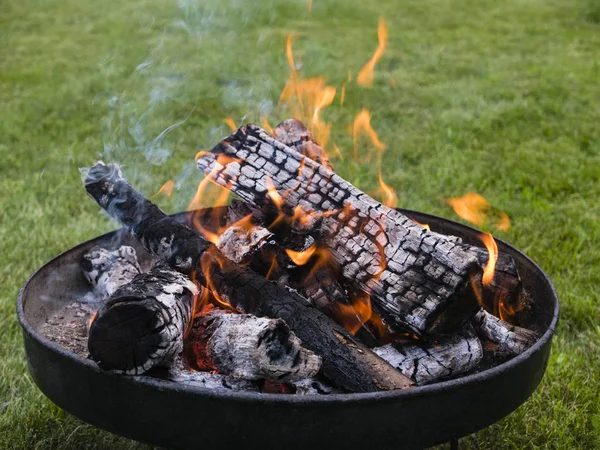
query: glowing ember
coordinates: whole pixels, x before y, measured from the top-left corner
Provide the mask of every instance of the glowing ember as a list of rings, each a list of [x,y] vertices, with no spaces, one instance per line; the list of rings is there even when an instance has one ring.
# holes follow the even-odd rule
[[[363,86],[372,86],[375,66],[383,54],[386,47],[388,34],[387,26],[382,16],[379,21],[378,30],[378,46],[369,62],[361,69],[357,77],[357,83]]]
[[[451,198],[447,199],[447,203],[451,205],[458,216],[478,226],[483,225],[491,220],[493,225],[500,230],[507,231],[510,229],[510,219],[506,213],[493,208],[487,200],[482,196],[474,192],[470,192],[462,197],[456,198]]]
[[[496,243],[493,237],[490,233],[484,233],[479,236],[485,245],[489,255],[487,264],[484,270],[482,281],[484,285],[488,285],[492,283],[494,277],[494,273],[497,259],[498,255],[498,248]]]

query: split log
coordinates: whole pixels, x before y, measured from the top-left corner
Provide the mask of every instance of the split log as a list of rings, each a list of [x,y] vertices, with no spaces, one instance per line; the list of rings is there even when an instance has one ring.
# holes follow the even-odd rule
[[[141,272],[137,259],[136,250],[129,246],[121,246],[120,248],[111,251],[100,247],[95,247],[84,254],[81,266],[82,271],[85,277],[92,286],[100,299],[103,300],[109,297],[121,286],[129,282],[137,275]]]
[[[183,354],[189,366],[196,370],[214,370],[237,379],[255,380],[265,379],[283,382],[296,381],[312,377],[318,373],[321,363],[320,358],[312,352],[302,347],[300,341],[282,319],[261,318],[246,314],[234,314],[214,309],[207,314],[196,318],[191,331],[185,341]]]
[[[533,331],[520,327],[511,325],[486,311],[482,308],[475,316],[473,322],[477,331],[482,339],[488,340],[497,346],[500,353],[515,355],[520,354],[536,342],[537,338],[537,334]]]
[[[147,273],[138,274],[131,282],[120,287],[102,304],[90,326],[88,340],[88,347],[91,357],[103,369],[128,374],[142,374],[154,366],[171,364],[173,358],[183,350],[183,335],[190,321],[193,302],[193,296],[198,293],[196,287],[186,276],[160,265],[156,265]]]
[[[166,215],[157,207],[132,188],[121,175],[118,166],[98,162],[84,173],[86,190],[91,197],[113,217],[125,225],[140,241],[148,251],[164,259],[173,268],[184,273],[195,272],[196,280],[240,311],[261,317],[282,318],[301,340],[304,346],[323,358],[321,373],[335,385],[349,392],[367,392],[403,388],[412,384],[409,380],[362,344],[354,337],[294,291],[287,290],[267,280],[250,269],[229,260],[213,245],[189,228]]]
[[[211,151],[197,160],[198,167],[211,177],[216,183],[233,191],[245,200],[257,205],[273,205],[267,192],[268,184],[272,182],[282,200],[283,211],[290,216],[298,205],[307,216],[306,227],[319,235],[319,240],[330,248],[341,267],[344,278],[357,287],[370,294],[390,323],[418,334],[445,332],[457,329],[478,310],[476,291],[481,289],[481,269],[476,258],[462,247],[438,234],[432,234],[406,216],[377,202],[323,166],[273,138],[258,127],[249,124],[224,140]]]
[[[438,379],[449,377],[469,371],[477,367],[482,359],[483,351],[481,343],[470,324],[468,324],[459,332],[434,342],[426,342],[414,344],[389,344],[373,349],[376,353],[411,379],[418,385],[426,384]]]
[[[310,132],[301,121],[292,118],[284,121],[275,127],[273,134],[276,139],[286,145],[295,148],[298,152],[319,163],[333,171],[333,168],[324,150],[318,143]]]

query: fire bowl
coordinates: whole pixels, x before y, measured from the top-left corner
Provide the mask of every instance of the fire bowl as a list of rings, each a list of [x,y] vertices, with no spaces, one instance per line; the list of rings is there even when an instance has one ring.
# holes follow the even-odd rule
[[[145,376],[131,377],[104,372],[93,362],[51,341],[43,334],[44,324],[50,316],[68,303],[83,298],[90,290],[80,270],[82,255],[95,245],[124,244],[135,247],[142,265],[150,263],[150,257],[131,236],[121,229],[83,243],[54,258],[31,275],[20,291],[17,302],[18,317],[22,326],[27,361],[33,380],[48,398],[71,414],[95,426],[132,439],[162,446],[180,448],[342,448],[346,450],[372,448],[383,449],[424,448],[464,436],[490,425],[513,411],[533,393],[544,375],[559,314],[558,297],[550,280],[534,261],[507,243],[497,240],[499,250],[510,254],[515,260],[525,287],[533,298],[533,323],[528,324],[542,336],[533,346],[518,356],[493,368],[452,380],[403,390],[372,393],[305,396],[240,392],[217,392],[204,388],[188,386]],[[459,236],[469,243],[479,245],[478,230],[449,220],[418,212],[399,210],[422,223],[428,223],[433,231]],[[175,215],[182,222],[187,221],[187,213]]]

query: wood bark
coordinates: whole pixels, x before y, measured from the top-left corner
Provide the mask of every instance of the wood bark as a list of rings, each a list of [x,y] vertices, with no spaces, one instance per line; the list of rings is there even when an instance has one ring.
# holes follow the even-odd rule
[[[197,370],[214,370],[237,379],[255,380],[262,379],[284,382],[297,381],[315,376],[319,371],[321,364],[320,358],[312,352],[302,347],[299,340],[282,319],[259,318],[249,314],[232,314],[219,309],[214,309],[207,314],[195,318],[192,329],[184,343],[184,356],[189,366]]]
[[[140,374],[157,365],[170,364],[173,358],[183,350],[183,336],[190,320],[193,303],[193,297],[197,292],[197,288],[187,277],[164,266],[156,265],[147,273],[138,274],[131,282],[120,287],[102,304],[90,326],[88,340],[88,347],[91,357],[102,369],[129,374]]]
[[[260,317],[282,318],[301,340],[304,346],[323,358],[321,373],[334,384],[347,391],[364,392],[404,388],[412,384],[408,379],[376,355],[296,292],[288,290],[270,282],[247,267],[234,263],[228,259],[214,246],[191,229],[168,216],[132,188],[121,175],[118,167],[100,162],[85,172],[85,188],[94,200],[112,216],[128,227],[148,251],[164,259],[173,268],[184,273],[195,272],[195,279],[241,312],[254,314]]]
[[[528,329],[512,325],[489,313],[482,308],[475,316],[473,322],[477,331],[482,338],[491,342],[496,345],[499,352],[514,355],[518,355],[534,344],[537,339],[537,334]]]
[[[461,331],[433,342],[425,342],[414,344],[389,344],[373,349],[376,353],[419,385],[426,384],[441,378],[446,378],[472,370],[478,366],[483,356],[483,351],[481,343],[470,324],[467,324]]]
[[[282,209],[290,216],[298,205],[306,215],[305,227],[314,233],[318,226],[319,240],[330,248],[341,267],[344,278],[370,295],[391,323],[419,334],[453,331],[477,311],[478,305],[473,286],[480,291],[481,269],[475,256],[439,234],[432,234],[402,214],[379,203],[323,166],[271,137],[264,130],[250,124],[224,140],[210,152],[198,159],[197,164],[216,183],[233,191],[245,200],[258,205],[273,204],[267,192],[269,183],[273,184],[283,202]]]
[[[132,247],[128,246],[122,246],[114,251],[99,247],[95,247],[84,254],[81,268],[84,275],[101,301],[109,297],[121,286],[131,281],[137,275],[141,272],[136,253]]]

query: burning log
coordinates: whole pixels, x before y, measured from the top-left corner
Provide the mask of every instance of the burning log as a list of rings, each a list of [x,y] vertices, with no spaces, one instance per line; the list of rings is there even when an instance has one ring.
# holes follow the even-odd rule
[[[500,319],[486,311],[482,308],[475,316],[473,321],[477,331],[483,339],[490,341],[497,346],[500,353],[507,353],[513,355],[517,355],[521,353],[531,346],[537,339],[537,334],[533,331],[520,327],[512,325]]]
[[[411,379],[418,385],[425,384],[441,378],[448,377],[469,371],[478,366],[483,356],[483,351],[481,343],[470,324],[468,324],[459,332],[434,342],[411,344],[389,344],[373,349],[376,353]]]
[[[313,136],[301,121],[293,119],[288,119],[277,125],[273,132],[275,138],[287,146],[295,148],[298,152],[319,163],[333,171],[332,167],[323,148],[318,144]]]
[[[141,272],[136,253],[132,247],[128,246],[122,246],[116,250],[111,251],[100,247],[95,247],[85,254],[81,266],[82,271],[85,277],[92,286],[101,299],[105,299],[109,297],[121,286],[131,281],[137,275]]]
[[[129,283],[118,288],[107,301],[102,304],[90,326],[88,341],[88,347],[91,357],[102,369],[129,374],[140,374],[157,365],[168,365],[183,348],[183,335],[190,321],[194,295],[197,294],[197,288],[188,278],[179,273],[160,265],[156,265],[147,273],[139,274]]]
[[[390,323],[418,334],[452,331],[460,326],[478,310],[477,293],[480,289],[482,271],[475,256],[458,245],[438,234],[432,234],[402,214],[380,204],[325,167],[271,137],[263,130],[253,125],[242,128],[197,160],[198,167],[211,177],[217,184],[230,189],[247,201],[260,206],[272,207],[273,203],[279,203],[284,213],[292,216],[296,207],[300,208],[306,217],[305,226],[332,250],[346,280],[371,295]]]
[[[321,364],[320,358],[312,352],[302,347],[299,339],[290,330],[284,321],[280,319],[259,318],[249,314],[234,314],[214,309],[207,314],[196,318],[191,331],[184,344],[184,356],[189,366],[196,370],[216,370],[221,374],[229,375],[235,379],[257,380],[264,379],[283,382],[296,381],[312,377],[319,371]]]
[[[403,388],[412,384],[409,380],[362,344],[358,340],[295,292],[283,288],[265,279],[248,268],[230,261],[213,245],[189,228],[163,213],[158,207],[147,200],[123,179],[117,166],[100,162],[84,172],[86,190],[95,201],[115,218],[128,227],[148,251],[164,259],[173,268],[185,274],[194,272],[197,281],[238,310],[261,317],[282,318],[301,340],[304,346],[323,358],[321,373],[333,383],[343,389],[353,392],[367,392]]]

